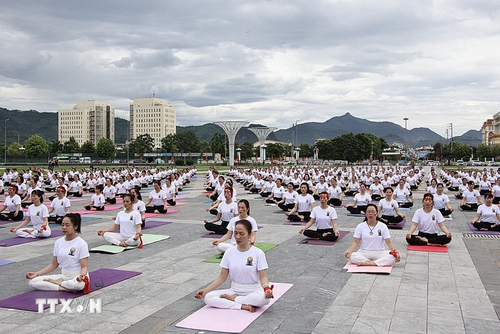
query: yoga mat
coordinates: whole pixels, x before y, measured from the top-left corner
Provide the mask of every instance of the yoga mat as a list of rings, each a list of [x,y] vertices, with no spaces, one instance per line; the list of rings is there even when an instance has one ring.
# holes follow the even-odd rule
[[[274,207],[279,206],[277,204],[265,203],[264,206],[276,206]]]
[[[262,196],[254,198],[254,199],[258,200],[262,200],[267,198],[268,197],[263,197]]]
[[[190,192],[182,191],[178,192],[179,195],[185,195],[190,194]]]
[[[446,245],[442,246],[438,246],[420,245],[408,245],[406,250],[413,251],[431,252],[446,253],[448,252],[447,247]]]
[[[0,307],[5,308],[29,311],[38,312],[38,306],[35,302],[35,299],[40,298],[46,299],[48,298],[67,299],[80,297],[85,294],[82,292],[78,292],[46,291],[32,290],[6,299],[0,300]],[[91,291],[96,291],[114,284],[141,274],[140,272],[109,269],[104,268],[93,271],[89,273],[90,279]],[[48,308],[50,306],[45,304],[44,308]]]
[[[406,218],[404,218],[400,223],[396,224],[387,224],[387,227],[390,229],[403,229],[405,225],[406,221]]]
[[[475,228],[471,222],[468,222],[468,225],[472,232],[474,232],[476,234],[494,235],[500,235],[500,232],[496,231],[482,231]]]
[[[331,246],[338,242],[340,240],[346,235],[350,232],[348,231],[339,231],[339,235],[340,234],[337,240],[335,241],[328,241],[316,239],[307,238],[300,241],[299,244],[314,245],[318,245]]]
[[[103,219],[99,217],[84,217],[86,216],[82,217],[81,216],[82,222],[87,222],[97,220]]]
[[[120,206],[105,206],[104,210],[102,211],[110,211],[117,210],[123,208]]]
[[[451,221],[453,220],[453,217],[451,215],[448,217],[444,217],[443,216],[444,220]]]
[[[120,253],[126,250],[133,249],[137,248],[139,246],[131,246],[125,247],[109,244],[101,246],[90,249],[90,252],[99,252],[115,254]],[[170,238],[170,236],[164,235],[143,234],[142,238],[143,240],[143,245],[147,245],[156,242]]]
[[[210,200],[208,201],[203,201],[203,203],[214,203],[214,202]]]
[[[189,203],[185,202],[176,202],[176,206],[188,205],[187,204]]]
[[[412,209],[410,208],[398,208],[400,210],[405,211],[409,211]]]
[[[70,203],[75,202],[87,201],[86,199],[80,198],[74,198],[73,200],[73,197],[70,201]]]
[[[161,215],[158,213],[145,213],[145,217],[148,218],[155,217]]]
[[[176,196],[176,200],[185,199],[188,197],[186,196]]]
[[[284,225],[289,225],[302,226],[306,226],[308,222],[296,222],[288,221],[283,224]]]
[[[153,228],[157,227],[162,226],[173,223],[174,222],[160,221],[146,221],[145,228],[144,226],[143,230],[146,229]]]
[[[158,213],[145,213],[145,217],[147,218],[156,217],[160,215],[164,215],[164,214]],[[169,214],[173,213],[180,212],[180,210],[174,210],[168,209],[167,213],[165,213],[165,214]]]
[[[386,266],[382,267],[374,266],[359,266],[348,262],[344,267],[343,270],[347,270],[347,272],[356,273],[372,273],[389,274],[391,273],[393,266]]]
[[[213,238],[218,239],[222,237],[224,235],[216,234],[212,234],[208,233],[204,235],[203,234],[202,238]]]
[[[15,263],[15,261],[5,260],[0,260],[0,266],[2,266],[10,264]]]
[[[254,313],[243,310],[238,310],[220,309],[208,306],[202,308],[176,324],[176,327],[184,328],[202,331],[208,331],[230,333],[240,333],[244,330],[256,319],[286,293],[294,284],[282,283],[269,283],[274,285],[273,293],[274,298],[270,300],[268,305],[256,309]]]
[[[347,216],[360,217],[365,217],[365,215],[361,214],[356,214],[348,213]]]
[[[257,242],[253,245],[256,247],[260,249],[264,252],[266,252],[271,249],[277,246],[277,244],[267,243],[257,243]],[[220,263],[222,258],[222,256],[221,254],[217,254],[205,260],[204,261],[204,262],[213,263]]]
[[[60,237],[64,235],[63,234],[61,230],[55,230],[51,229],[51,236],[47,238],[25,238],[17,237],[8,239],[0,240],[0,246],[7,247],[33,242],[52,238],[56,237]]]

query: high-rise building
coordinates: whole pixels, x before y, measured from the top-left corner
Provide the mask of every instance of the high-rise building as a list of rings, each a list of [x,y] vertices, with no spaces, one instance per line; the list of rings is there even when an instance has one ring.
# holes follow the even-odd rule
[[[58,110],[58,140],[62,143],[66,142],[73,136],[80,146],[87,141],[91,141],[96,146],[101,138],[111,139],[114,143],[114,130],[115,108],[108,103],[92,100],[87,101],[79,101],[71,110]]]
[[[166,100],[153,97],[148,98],[141,98],[135,99],[130,105],[130,137],[132,140],[141,135],[148,134],[155,140],[155,147],[161,147],[161,139],[165,137],[169,134],[176,134],[176,111]]]

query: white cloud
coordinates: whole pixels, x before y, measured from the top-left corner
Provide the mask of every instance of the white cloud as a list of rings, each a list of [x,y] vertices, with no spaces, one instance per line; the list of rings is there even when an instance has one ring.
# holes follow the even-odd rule
[[[17,0],[0,4],[0,107],[46,111],[69,108],[79,100],[96,99],[113,103],[119,116],[128,118],[128,103],[134,98],[155,95],[166,99],[176,107],[180,126],[235,119],[287,129],[293,121],[322,121],[348,112],[357,117],[403,124],[402,117],[410,117],[409,127],[429,127],[443,136],[448,123],[453,122],[456,135],[480,127],[484,121],[498,111],[500,28],[500,3],[467,0],[403,2],[394,0],[378,1],[247,1],[239,0],[228,2],[203,0],[193,1],[88,1],[82,2]]]

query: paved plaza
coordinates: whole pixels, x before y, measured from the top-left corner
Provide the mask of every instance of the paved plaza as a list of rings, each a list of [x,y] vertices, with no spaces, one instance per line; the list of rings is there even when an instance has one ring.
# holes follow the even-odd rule
[[[266,253],[269,266],[268,275],[271,282],[292,283],[293,287],[242,333],[274,333],[278,334],[313,333],[500,333],[500,239],[487,236],[479,237],[471,233],[466,222],[472,219],[476,213],[458,211],[458,200],[449,194],[454,209],[453,219],[444,223],[454,236],[447,253],[407,252],[405,239],[414,211],[420,207],[424,188],[423,183],[414,194],[415,207],[403,212],[409,220],[403,230],[391,230],[391,235],[402,258],[390,275],[354,274],[341,272],[346,262],[344,253],[351,243],[355,227],[363,220],[359,217],[347,216],[347,209],[337,208],[339,229],[352,232],[333,246],[298,245],[304,237],[298,233],[301,227],[284,225],[285,215],[276,207],[263,205],[263,201],[237,187],[238,199],[249,199],[251,207],[250,215],[263,227],[257,234],[257,242],[275,243],[279,245]],[[0,333],[203,333],[199,331],[176,328],[175,324],[202,307],[204,302],[192,298],[198,290],[209,284],[220,273],[220,265],[203,261],[218,252],[209,239],[200,237],[206,233],[201,220],[211,216],[205,210],[209,205],[202,191],[204,175],[199,173],[197,180],[191,183],[185,198],[177,201],[189,203],[176,208],[179,212],[148,219],[170,221],[174,223],[150,229],[146,233],[169,235],[170,239],[147,245],[142,249],[129,250],[118,254],[90,253],[89,271],[104,268],[139,271],[143,274],[92,293],[82,298],[100,298],[102,302],[102,314],[53,314],[4,309],[0,308]],[[37,271],[49,264],[52,258],[54,238],[11,247],[0,247],[0,259],[16,262],[0,267],[0,300],[31,290],[24,276],[27,271]],[[117,210],[86,215],[100,219],[84,222],[82,236],[92,248],[106,243],[96,232],[111,225]],[[0,240],[14,236],[8,230],[17,223],[0,225]],[[87,201],[72,203],[72,210],[80,210]],[[61,227],[52,225],[54,230]]]

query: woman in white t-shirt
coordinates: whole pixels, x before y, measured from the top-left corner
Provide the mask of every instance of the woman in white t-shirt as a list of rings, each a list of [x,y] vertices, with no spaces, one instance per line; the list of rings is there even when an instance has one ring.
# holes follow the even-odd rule
[[[171,181],[169,177],[167,177],[163,186],[162,189],[165,193],[167,198],[167,203],[172,206],[175,206],[176,204],[176,197],[175,199],[176,194],[176,190],[175,186],[171,183]]]
[[[78,174],[74,174],[73,179],[74,177],[74,180],[70,185],[67,192],[67,196],[80,197],[84,196],[83,195],[83,186],[81,182],[80,183]]]
[[[443,223],[444,219],[440,211],[434,208],[434,196],[427,192],[423,197],[423,207],[416,211],[412,219],[413,223],[406,237],[408,244],[415,245],[443,245],[448,244],[451,240],[452,236]],[[438,226],[446,235],[438,235],[437,231]],[[418,235],[412,235],[418,227]]]
[[[286,190],[283,194],[282,200],[277,203],[279,208],[280,208],[284,211],[287,212],[293,209],[295,205],[295,200],[298,195],[298,194],[294,189],[294,185],[290,181],[287,186],[287,192]]]
[[[298,232],[310,238],[328,241],[333,241],[337,240],[340,234],[336,223],[337,215],[336,210],[332,207],[328,205],[328,200],[329,196],[327,192],[323,192],[319,194],[320,206],[313,208],[309,222]],[[313,224],[316,224],[317,231],[308,230]]]
[[[131,194],[125,194],[123,198],[123,204],[124,210],[119,212],[116,217],[114,225],[107,229],[98,231],[98,235],[104,237],[104,239],[112,244],[124,247],[142,245],[141,234],[141,215],[139,212],[135,211],[132,204],[135,199],[135,196]],[[112,232],[120,227],[120,232],[118,233]]]
[[[258,227],[255,219],[249,216],[250,212],[250,206],[248,200],[243,199],[238,202],[237,210],[238,208],[238,215],[230,220],[227,226],[227,233],[220,238],[211,243],[216,246],[220,250],[218,251],[224,252],[233,246],[237,244],[234,233],[235,224],[240,220],[245,220],[251,223],[250,242],[251,240],[252,246],[255,242],[256,236],[256,232],[258,231]],[[230,243],[225,242],[226,240],[230,240]]]
[[[374,179],[374,183],[370,185],[369,189],[370,195],[373,201],[378,201],[382,198],[382,194],[384,190],[384,187],[380,183],[380,179],[377,175]]]
[[[437,186],[437,190],[436,194],[433,194],[434,198],[434,208],[440,211],[444,218],[445,217],[449,217],[454,210],[451,206],[450,203],[449,197],[445,194],[444,193],[444,186],[442,183],[438,183]]]
[[[467,184],[468,188],[462,192],[462,200],[460,206],[461,209],[467,211],[476,211],[479,205],[483,204],[479,191],[478,191],[474,189],[475,185],[474,181],[468,181]]]
[[[273,296],[273,286],[269,286],[266,270],[268,267],[264,252],[253,245],[251,238],[253,228],[251,223],[245,220],[238,220],[234,226],[234,234],[236,242],[236,247],[232,247],[225,252],[220,265],[222,268],[219,276],[207,287],[197,292],[195,298],[204,300],[207,305],[218,308],[231,309],[240,309],[255,312],[257,307],[265,306]],[[230,289],[220,290],[213,291],[225,282],[228,276],[231,278],[231,285]]]
[[[400,212],[397,201],[393,199],[393,190],[390,186],[384,189],[385,197],[379,201],[378,208],[381,217],[379,220],[384,223],[390,225],[398,224],[404,220],[405,215]]]
[[[349,262],[361,266],[390,266],[400,261],[400,256],[392,240],[387,226],[377,220],[378,214],[377,206],[373,204],[369,204],[366,210],[366,216],[365,221],[357,226],[354,234],[354,238],[349,249],[344,253]],[[360,243],[362,247],[356,252],[354,252]],[[390,251],[385,250],[384,243],[389,247]]]
[[[278,204],[282,199],[285,192],[285,190],[283,186],[282,187],[282,182],[281,178],[277,178],[274,187],[273,187],[271,192],[268,196],[268,197],[264,199],[265,202],[271,204]]]
[[[141,229],[144,229],[146,221],[146,217],[145,215],[146,211],[146,207],[144,202],[142,200],[142,196],[141,194],[138,185],[130,190],[130,194],[134,195],[134,200],[132,201],[133,209],[138,212],[140,213],[141,217],[142,224],[141,225]]]
[[[48,219],[49,223],[53,222],[55,223],[62,224],[63,218],[69,213],[70,207],[70,203],[69,199],[64,195],[66,195],[66,191],[64,187],[60,186],[56,188],[56,193],[57,197],[52,200],[51,206],[49,209],[49,215]],[[55,216],[50,216],[53,212]]]
[[[83,206],[86,210],[95,211],[104,211],[106,201],[102,193],[103,189],[103,185],[96,185],[94,191],[96,192],[92,195],[91,202],[88,204]]]
[[[31,195],[32,200],[33,204],[29,206],[27,214],[27,218],[19,225],[17,227],[11,228],[11,232],[16,233],[17,236],[23,238],[45,238],[51,236],[51,230],[48,224],[48,220],[49,214],[47,207],[43,203],[43,191],[39,190],[34,190]],[[32,228],[23,228],[30,223],[32,224]]]
[[[332,206],[341,206],[342,204],[342,190],[340,186],[339,186],[336,178],[332,178],[330,181],[330,187],[328,188],[329,198],[328,204]]]
[[[369,204],[370,204],[372,199],[371,198],[370,194],[366,192],[366,188],[365,184],[361,183],[359,189],[359,193],[354,194],[354,202],[350,204],[346,204],[345,207],[349,212],[351,214],[364,214],[368,205]]]
[[[105,188],[104,186],[103,190],[103,194],[105,198],[106,203],[111,204],[116,204],[116,195],[117,189],[112,184],[111,178],[106,178]]]
[[[306,183],[302,183],[300,186],[300,191],[301,191],[300,195],[295,198],[294,207],[290,211],[285,214],[290,221],[309,221],[310,215],[315,203],[314,197],[308,193],[309,189],[309,185]]]
[[[227,227],[231,219],[233,219],[238,213],[238,205],[233,200],[233,190],[230,186],[225,188],[224,193],[225,200],[218,205],[217,210],[217,215],[214,219],[210,220],[204,220],[205,225],[205,229],[209,231],[214,234],[224,235],[228,232]],[[217,221],[221,221],[220,225],[213,223],[219,222]]]
[[[22,209],[21,208],[21,199],[17,192],[18,192],[18,188],[16,184],[11,184],[8,189],[8,196],[6,196],[4,201],[4,205],[0,206],[0,221],[19,221],[24,218]],[[9,211],[6,213],[2,212],[7,209]]]
[[[493,204],[500,204],[500,178],[498,178],[495,185],[492,188],[493,200]]]
[[[168,207],[167,197],[165,193],[161,188],[161,184],[160,181],[154,181],[154,189],[150,192],[148,201],[145,203],[146,207],[146,213],[167,213]],[[152,204],[152,206],[148,205]]]
[[[32,288],[39,290],[52,291],[67,291],[74,292],[83,290],[87,293],[90,292],[90,287],[88,271],[88,260],[89,256],[88,245],[83,239],[78,236],[81,232],[81,218],[79,214],[70,213],[66,215],[62,223],[62,231],[65,236],[57,240],[54,245],[53,258],[51,264],[37,272],[28,272],[25,278],[30,279],[29,284]],[[61,274],[47,275],[56,269],[57,267],[61,267]]]
[[[500,232],[500,208],[493,204],[493,196],[490,192],[484,195],[485,199],[485,204],[480,205],[478,208],[476,217],[471,221],[475,228],[482,231],[496,231]]]
[[[410,208],[413,206],[413,202],[411,198],[410,199],[411,193],[411,191],[406,188],[404,179],[401,179],[398,186],[394,190],[393,196],[398,203],[399,207],[402,208]]]

